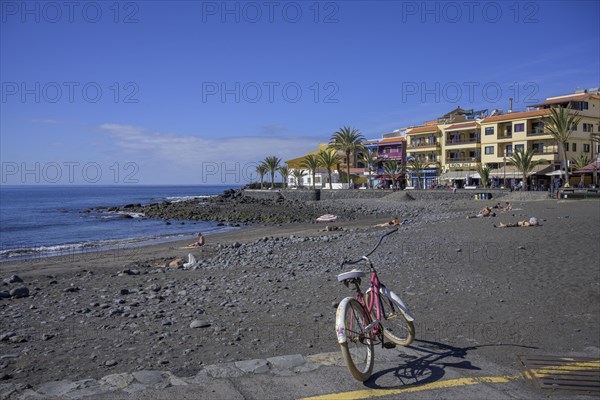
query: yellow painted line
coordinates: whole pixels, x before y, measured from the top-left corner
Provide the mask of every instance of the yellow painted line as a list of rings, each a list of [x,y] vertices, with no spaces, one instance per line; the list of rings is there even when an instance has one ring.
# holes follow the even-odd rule
[[[532,376],[538,378],[542,378],[551,375],[563,372],[568,372],[588,370],[598,368],[596,369],[600,369],[600,361],[592,361],[586,362],[571,363],[558,366],[551,366],[538,369],[534,369],[530,371]]]
[[[354,400],[365,399],[384,396],[418,392],[422,391],[442,389],[461,386],[474,385],[482,383],[506,383],[519,378],[516,376],[497,376],[495,377],[483,377],[463,378],[434,382],[418,386],[411,387],[379,390],[369,389],[347,392],[337,393],[318,396],[302,399],[300,400]]]
[[[595,361],[591,362],[579,362],[555,366],[551,366],[540,369],[536,369],[524,372],[523,375],[515,375],[461,378],[434,382],[418,386],[413,386],[401,388],[385,389],[378,390],[374,389],[368,389],[322,395],[300,399],[301,400],[358,400],[384,396],[412,393],[430,390],[434,390],[473,385],[484,383],[507,383],[513,381],[522,379],[524,375],[528,380],[532,377],[543,377],[553,373],[600,368],[600,361]]]

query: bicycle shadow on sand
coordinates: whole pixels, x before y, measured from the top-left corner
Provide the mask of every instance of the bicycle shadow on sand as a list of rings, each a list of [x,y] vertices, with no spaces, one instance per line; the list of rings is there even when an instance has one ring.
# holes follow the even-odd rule
[[[422,355],[399,354],[399,356],[406,361],[396,367],[386,369],[372,374],[371,378],[364,382],[364,386],[373,389],[386,389],[415,387],[440,380],[444,377],[448,368],[480,371],[480,367],[473,365],[471,361],[465,359],[469,351],[477,350],[484,347],[499,346],[505,346],[535,349],[537,347],[512,344],[494,344],[463,347],[457,347],[442,343],[424,340],[415,340],[413,345],[407,347]]]

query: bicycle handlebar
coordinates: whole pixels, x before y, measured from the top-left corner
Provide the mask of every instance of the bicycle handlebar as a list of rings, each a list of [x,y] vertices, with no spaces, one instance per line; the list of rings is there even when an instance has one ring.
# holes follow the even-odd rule
[[[398,231],[399,228],[395,228],[381,235],[377,243],[372,250],[365,255],[358,259],[354,261],[350,261],[346,260],[342,261],[342,263],[340,267],[341,270],[345,264],[351,265],[359,263],[359,262],[364,260],[377,250],[377,249],[380,245],[385,237],[394,233]]]

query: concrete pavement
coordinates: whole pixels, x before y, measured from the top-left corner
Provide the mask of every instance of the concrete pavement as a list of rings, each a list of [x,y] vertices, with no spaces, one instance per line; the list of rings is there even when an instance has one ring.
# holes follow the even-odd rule
[[[300,399],[304,398],[316,400],[377,398],[382,399],[497,399],[547,399],[549,395],[554,399],[572,399],[576,393],[565,391],[552,391],[540,389],[534,381],[524,378],[521,368],[500,365],[460,349],[433,342],[417,341],[409,348],[383,349],[377,346],[373,377],[364,384],[353,379],[347,370],[339,352],[326,353],[309,356],[292,355],[205,366],[198,374],[190,377],[178,377],[167,371],[143,371],[109,375],[97,380],[91,379],[76,381],[66,380],[46,383],[32,388],[25,388],[9,384],[0,384],[0,399],[84,399],[88,400],[155,399],[177,400],[182,399]],[[580,367],[600,369],[600,361]],[[577,399],[599,398],[589,394],[577,394]],[[588,356],[598,357],[597,349],[592,349]]]

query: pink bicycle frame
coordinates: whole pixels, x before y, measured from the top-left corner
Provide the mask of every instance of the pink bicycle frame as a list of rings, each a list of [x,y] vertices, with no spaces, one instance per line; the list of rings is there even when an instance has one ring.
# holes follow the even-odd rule
[[[363,295],[362,291],[357,291],[356,298],[358,302],[364,306],[370,318],[373,307],[376,307],[376,314],[375,316],[377,320],[381,320],[383,316],[382,305],[379,296],[381,285],[376,272],[372,270],[370,280],[370,288],[372,295],[369,299],[369,304],[366,304],[364,295]]]

